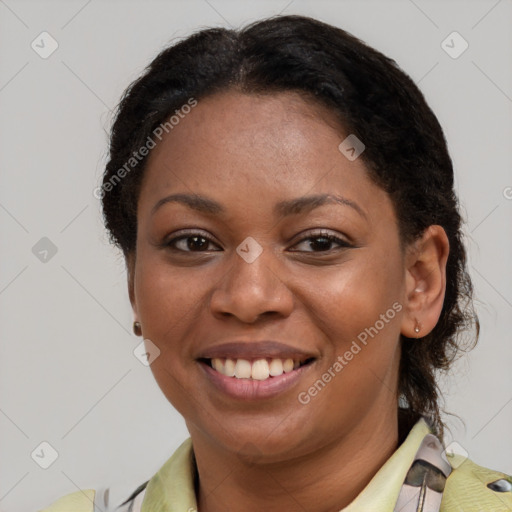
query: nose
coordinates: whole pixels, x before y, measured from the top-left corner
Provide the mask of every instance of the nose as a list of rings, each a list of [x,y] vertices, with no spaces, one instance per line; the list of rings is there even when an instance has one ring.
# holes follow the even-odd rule
[[[292,293],[285,282],[286,278],[281,267],[270,249],[266,248],[254,261],[247,261],[237,253],[233,252],[233,262],[229,262],[230,266],[228,270],[216,284],[211,297],[210,308],[215,317],[222,318],[233,316],[245,323],[254,323],[261,317],[276,316],[285,317],[291,314],[294,302]],[[281,268],[280,273],[277,267]]]

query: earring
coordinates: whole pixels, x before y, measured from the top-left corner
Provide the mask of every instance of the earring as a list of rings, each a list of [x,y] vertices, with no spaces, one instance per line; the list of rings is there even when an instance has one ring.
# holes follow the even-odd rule
[[[417,335],[420,332],[421,328],[421,326],[417,319],[416,320],[416,324],[414,328],[414,331]]]
[[[136,336],[140,336],[142,335],[141,326],[140,322],[136,321],[134,321],[133,324],[133,331]]]

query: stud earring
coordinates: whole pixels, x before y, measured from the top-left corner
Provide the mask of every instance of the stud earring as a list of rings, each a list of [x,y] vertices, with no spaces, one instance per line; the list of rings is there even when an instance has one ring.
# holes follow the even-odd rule
[[[420,332],[421,328],[421,326],[417,319],[416,320],[416,324],[414,328],[414,331],[417,335]]]
[[[140,322],[136,321],[134,321],[133,324],[133,331],[136,336],[140,336],[142,335],[141,326]]]

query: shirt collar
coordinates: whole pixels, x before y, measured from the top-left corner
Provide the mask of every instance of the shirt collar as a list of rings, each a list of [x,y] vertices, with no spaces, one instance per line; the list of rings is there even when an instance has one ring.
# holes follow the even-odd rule
[[[348,506],[344,508],[342,512],[393,512],[400,490],[417,451],[424,437],[432,431],[424,419],[420,418],[413,427],[404,441],[379,470],[359,495]],[[155,510],[159,510],[167,512],[197,512],[197,505],[194,486],[195,470],[195,465],[191,439],[188,437],[153,477],[147,485],[141,512],[149,512]]]

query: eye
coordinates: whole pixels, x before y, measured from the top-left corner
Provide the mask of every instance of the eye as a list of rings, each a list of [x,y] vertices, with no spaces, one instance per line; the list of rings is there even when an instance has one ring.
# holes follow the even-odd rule
[[[212,250],[219,250],[217,249],[207,249],[211,245],[215,245],[211,239],[205,235],[199,232],[190,232],[173,238],[165,242],[165,246],[177,251],[186,252],[208,252]]]
[[[211,238],[199,232],[189,232],[173,238],[164,243],[165,246],[177,251],[186,252],[198,252],[221,251],[218,245],[213,242]],[[299,241],[294,247],[304,244],[310,249],[296,251],[292,249],[292,252],[328,252],[332,250],[332,245],[337,244],[339,249],[353,247],[353,246],[345,240],[328,232],[322,231],[321,232],[313,233]],[[210,249],[211,245],[217,247],[217,249]]]
[[[313,250],[307,250],[302,252],[327,252],[332,250],[331,248],[332,244],[337,244],[341,248],[349,248],[353,246],[345,240],[330,233],[323,231],[315,233],[311,233],[308,237],[303,238],[299,243],[294,246],[295,247],[299,246],[309,241],[309,242],[306,246]]]

